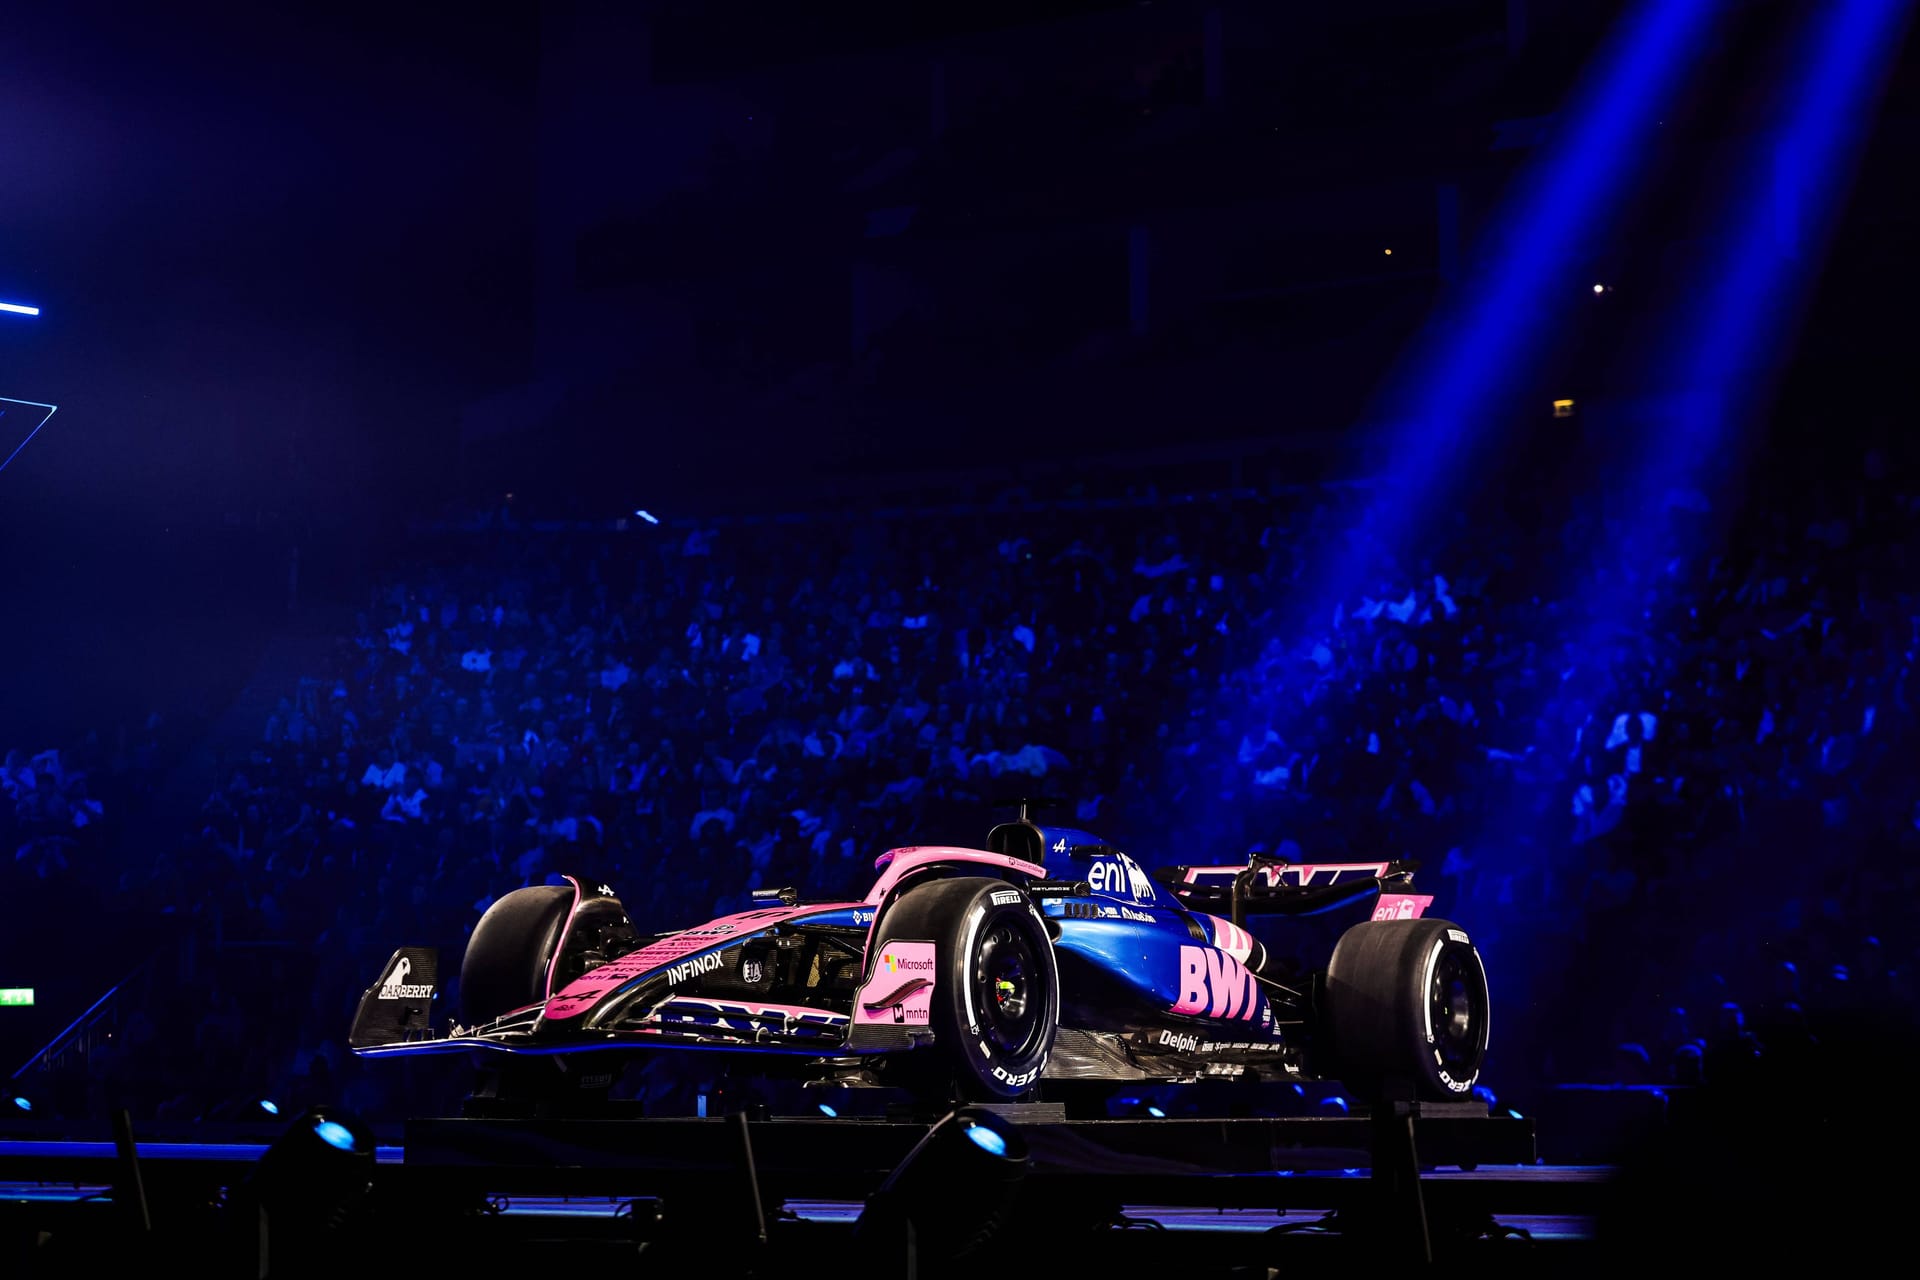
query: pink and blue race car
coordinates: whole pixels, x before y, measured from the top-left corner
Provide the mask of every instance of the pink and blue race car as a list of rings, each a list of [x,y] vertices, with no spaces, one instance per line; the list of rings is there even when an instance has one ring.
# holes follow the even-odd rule
[[[1178,865],[1153,872],[1088,832],[1037,824],[1021,815],[990,830],[985,848],[907,847],[880,856],[876,882],[859,902],[800,903],[791,890],[756,893],[763,906],[660,936],[638,934],[613,890],[578,878],[513,890],[490,905],[473,929],[460,967],[458,1019],[437,1025],[438,951],[424,946],[399,948],[360,1000],[349,1038],[365,1058],[473,1051],[514,1089],[534,1096],[605,1089],[615,1077],[610,1056],[670,1048],[745,1054],[811,1079],[900,1086],[945,1101],[1044,1098],[1050,1082],[1336,1079],[1360,1099],[1463,1099],[1474,1089],[1488,1047],[1489,997],[1483,961],[1464,928],[1425,914],[1432,898],[1413,892],[1414,864],[1394,861],[1302,865],[1263,857],[1235,865]],[[1345,912],[1362,917],[1338,933],[1323,967],[1278,956],[1251,931],[1315,933],[1299,918]]]

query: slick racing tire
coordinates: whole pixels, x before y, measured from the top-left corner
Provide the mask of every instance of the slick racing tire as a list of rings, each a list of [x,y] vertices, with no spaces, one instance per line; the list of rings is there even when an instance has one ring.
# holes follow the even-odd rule
[[[890,941],[931,940],[935,943],[936,981],[929,1010],[936,1048],[911,1052],[904,1063],[912,1077],[930,1056],[938,1060],[943,1078],[962,1099],[984,1101],[1014,1100],[1030,1092],[1038,1081],[1052,1047],[1059,1013],[1059,978],[1051,942],[1038,911],[1024,892],[1001,880],[969,877],[934,881],[909,890],[882,917],[869,953],[877,956]]]
[[[513,890],[492,903],[474,927],[462,960],[460,975],[461,1022],[469,1026],[479,1025],[544,999],[548,967],[573,904],[574,890],[570,885],[536,885]]]
[[[1333,1074],[1362,1101],[1466,1100],[1478,1080],[1489,1040],[1489,995],[1482,959],[1463,929],[1443,919],[1368,921],[1349,928],[1337,942],[1326,976],[1326,1015],[1335,1061]]]

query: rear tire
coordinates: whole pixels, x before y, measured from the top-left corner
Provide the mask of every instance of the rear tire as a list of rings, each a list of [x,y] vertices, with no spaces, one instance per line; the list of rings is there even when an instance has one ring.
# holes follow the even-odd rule
[[[936,1038],[935,1049],[911,1051],[893,1065],[924,1095],[932,1084],[946,1085],[960,1100],[1008,1101],[1030,1093],[1038,1081],[1052,1047],[1059,1014],[1059,979],[1051,942],[1039,913],[1025,893],[1001,880],[970,877],[934,881],[909,890],[882,917],[869,953],[876,956],[888,941],[934,941],[937,978],[929,1014]],[[928,1059],[938,1062],[937,1081],[927,1080]]]
[[[1336,945],[1326,978],[1327,1023],[1336,1059],[1334,1075],[1363,1101],[1468,1101],[1480,1074],[1488,1043],[1489,1001],[1484,965],[1465,931],[1445,919],[1366,921],[1347,930]]]

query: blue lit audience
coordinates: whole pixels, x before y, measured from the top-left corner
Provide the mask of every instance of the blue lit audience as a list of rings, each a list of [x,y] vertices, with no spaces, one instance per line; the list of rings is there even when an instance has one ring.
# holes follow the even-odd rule
[[[1359,498],[1237,495],[1188,501],[586,532],[494,526],[430,536],[385,567],[326,665],[285,691],[252,743],[230,745],[187,827],[107,844],[98,755],[122,785],[144,784],[138,745],[5,757],[13,875],[57,879],[114,864],[120,893],[177,901],[222,938],[285,947],[282,978],[307,993],[248,1023],[249,1080],[235,1083],[225,1023],[170,1051],[180,1076],[146,1100],[171,1115],[221,1115],[239,1089],[297,1097],[342,1090],[370,1109],[398,1106],[405,1070],[369,1075],[343,1051],[353,1001],[394,944],[438,943],[454,969],[470,922],[498,894],[570,870],[613,883],[643,930],[664,930],[744,907],[750,889],[791,884],[813,898],[860,894],[881,850],[913,842],[977,842],[1014,796],[1054,798],[1053,818],[1105,832],[1153,865],[1272,852],[1304,861],[1382,855],[1417,858],[1437,910],[1472,927],[1510,1006],[1584,980],[1608,983],[1604,1026],[1543,1010],[1491,1074],[1540,1081],[1612,1075],[1630,1043],[1634,1076],[1684,1082],[1836,1002],[1913,1009],[1911,934],[1900,923],[1920,877],[1913,662],[1920,624],[1920,513],[1907,498],[1754,519],[1731,549],[1676,557],[1635,596],[1658,629],[1629,619],[1595,649],[1597,602],[1537,581],[1584,582],[1605,542],[1576,514],[1542,574],[1519,529],[1482,521],[1341,601],[1320,624],[1291,635],[1290,591]],[[236,995],[203,969],[214,991],[169,998],[202,1022]]]

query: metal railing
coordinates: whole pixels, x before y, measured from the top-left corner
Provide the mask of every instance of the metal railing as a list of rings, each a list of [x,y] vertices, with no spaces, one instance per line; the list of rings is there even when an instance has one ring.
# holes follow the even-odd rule
[[[120,1027],[120,993],[132,988],[153,960],[149,957],[111,987],[16,1070],[12,1073],[11,1080],[20,1081],[34,1070],[55,1071],[90,1056],[102,1038],[110,1035]]]

